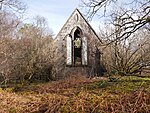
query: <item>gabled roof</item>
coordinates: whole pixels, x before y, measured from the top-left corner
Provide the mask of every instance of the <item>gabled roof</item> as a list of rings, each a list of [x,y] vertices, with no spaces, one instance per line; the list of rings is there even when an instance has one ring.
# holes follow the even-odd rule
[[[56,37],[57,37],[65,26],[68,22],[74,13],[77,11],[79,14],[83,19],[92,31],[97,38],[102,42],[101,40],[94,30],[88,22],[84,17],[80,11],[76,8],[68,19],[59,32]]]

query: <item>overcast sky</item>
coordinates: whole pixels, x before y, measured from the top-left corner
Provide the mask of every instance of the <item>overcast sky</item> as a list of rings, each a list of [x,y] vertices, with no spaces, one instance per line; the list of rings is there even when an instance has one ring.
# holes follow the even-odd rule
[[[25,17],[25,22],[29,22],[29,20],[30,20],[37,15],[40,15],[44,17],[48,20],[49,26],[53,31],[55,35],[57,34],[67,20],[71,14],[75,9],[75,8],[79,8],[80,10],[79,5],[81,4],[80,0],[25,0],[23,1],[27,4],[28,8],[27,13]],[[97,21],[93,21],[90,23],[93,28],[94,29],[96,30],[94,31],[98,31],[98,27],[99,25]]]

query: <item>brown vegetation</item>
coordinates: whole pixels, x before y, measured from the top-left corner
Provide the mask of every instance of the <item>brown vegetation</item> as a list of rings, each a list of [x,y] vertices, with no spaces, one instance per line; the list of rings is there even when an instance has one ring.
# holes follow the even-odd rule
[[[32,113],[55,113],[53,112],[62,113],[75,112],[90,113],[88,112],[95,113],[109,113],[113,112],[118,113],[133,112],[135,113],[140,112],[144,112],[148,113],[150,109],[150,101],[149,78],[130,78],[130,80],[127,78],[122,79],[116,86],[116,82],[110,82],[110,83],[106,80],[98,80],[100,81],[91,80],[81,77],[77,77],[79,78],[68,79],[51,83],[44,84],[40,85],[20,86],[20,90],[16,92],[11,88],[9,88],[5,90],[1,90],[0,93],[0,98],[1,102],[0,109],[2,113],[8,113],[12,112],[19,113]],[[134,83],[133,81],[138,79],[140,81],[138,81]],[[126,83],[127,81],[126,85],[122,85]],[[22,89],[25,91],[21,91]],[[140,84],[143,83],[145,84]]]
[[[45,18],[38,16],[35,18],[33,23],[28,24],[24,24],[13,11],[14,7],[15,7],[17,12],[24,10],[25,10],[25,5],[24,8],[18,0],[14,0],[10,1],[2,0],[1,2],[0,0],[1,6],[5,7],[0,9],[0,86],[6,86],[7,83],[27,82],[38,81],[48,81],[52,79],[51,72],[52,74],[52,57],[53,59],[52,52],[53,42],[52,33],[49,29],[47,25],[47,22]],[[5,11],[5,8],[8,8],[8,11]]]
[[[24,12],[26,8],[22,3],[17,0],[1,0],[0,3],[0,85],[6,86],[8,82],[13,84],[13,86],[0,88],[0,112],[4,113],[66,113],[70,112],[77,113],[123,113],[127,112],[136,113],[150,113],[150,78],[146,77],[123,77],[120,79],[112,78],[108,80],[108,78],[104,79],[90,79],[86,78],[82,75],[71,77],[64,80],[54,81],[47,83],[39,83],[39,81],[48,81],[53,79],[53,43],[52,32],[48,28],[45,18],[38,16],[36,17],[34,22],[29,24],[25,24],[12,12]],[[114,40],[104,40],[108,42],[105,50],[103,53],[102,61],[107,70],[108,74],[123,75],[132,75],[141,73],[143,69],[149,69],[150,63],[149,28],[146,26],[150,19],[145,18],[149,13],[149,7],[145,7],[150,3],[146,2],[141,9],[145,8],[145,10],[141,12],[138,20],[133,19],[130,11],[121,11],[120,15],[116,15],[113,24],[116,26],[112,29],[110,29],[110,36],[105,33],[100,37],[106,36],[106,37]],[[105,4],[107,0],[103,0],[96,5],[101,6],[107,6]],[[33,81],[38,81],[39,84],[32,84]],[[134,0],[135,3],[140,0]],[[127,32],[129,28],[132,31]],[[100,45],[99,49],[103,49]],[[127,17],[127,21],[123,21],[126,20],[125,16]],[[137,40],[138,35],[140,40]],[[125,43],[127,39],[128,44]],[[117,30],[117,32],[111,32]],[[123,41],[119,39],[125,39]],[[139,13],[133,12],[134,14]],[[138,30],[139,28],[143,29]],[[93,0],[93,2],[97,0]]]

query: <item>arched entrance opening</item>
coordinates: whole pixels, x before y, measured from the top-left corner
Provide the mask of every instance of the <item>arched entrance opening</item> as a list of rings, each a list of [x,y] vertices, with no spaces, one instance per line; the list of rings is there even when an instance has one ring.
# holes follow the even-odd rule
[[[77,28],[74,32],[74,38],[73,43],[74,41],[73,45],[74,53],[74,58],[73,61],[74,59],[74,64],[75,66],[82,65],[82,38],[81,40],[82,36],[82,32],[81,29],[77,27]]]

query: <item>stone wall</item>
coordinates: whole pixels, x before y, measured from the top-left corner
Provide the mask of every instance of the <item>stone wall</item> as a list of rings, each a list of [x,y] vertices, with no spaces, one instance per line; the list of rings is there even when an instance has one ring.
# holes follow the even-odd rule
[[[94,74],[95,69],[99,63],[99,61],[97,61],[96,56],[95,57],[97,49],[96,48],[97,42],[99,42],[97,35],[95,33],[91,27],[84,18],[78,10],[75,10],[65,24],[56,37],[55,42],[55,67],[57,75],[57,76],[61,77],[70,75],[72,73],[80,74],[88,76],[92,76],[96,74]],[[87,37],[88,47],[88,65],[86,66],[76,67],[66,66],[66,35],[71,34],[72,36],[73,29],[78,26],[82,31],[83,32],[83,36]]]

